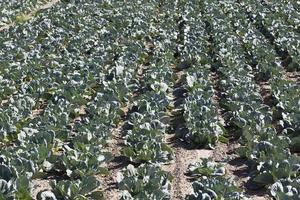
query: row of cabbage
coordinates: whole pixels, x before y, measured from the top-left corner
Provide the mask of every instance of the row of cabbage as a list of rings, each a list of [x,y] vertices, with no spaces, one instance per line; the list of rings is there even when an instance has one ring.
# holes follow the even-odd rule
[[[282,148],[289,148],[292,152],[299,151],[299,139],[297,135],[299,131],[299,85],[294,81],[288,80],[284,75],[284,60],[279,61],[275,54],[271,51],[276,47],[268,45],[264,47],[270,51],[267,51],[269,54],[265,56],[265,60],[269,63],[273,63],[274,67],[272,68],[266,65],[259,66],[261,62],[257,61],[257,65],[265,71],[270,71],[267,75],[269,82],[272,94],[273,99],[271,103],[273,107],[273,120],[278,122],[280,132],[284,134],[283,138],[284,137],[289,137],[288,141]],[[282,177],[285,179],[278,180],[274,185],[274,187],[279,187],[278,191],[272,193],[272,195],[282,199],[288,198],[289,195],[292,198],[299,198],[299,185],[297,185],[298,180],[299,180],[298,176],[297,167],[299,165],[299,161],[289,154],[287,157],[283,157],[284,159],[289,158],[285,162],[290,161],[286,168],[289,168],[289,173],[287,173]],[[238,16],[232,15],[240,18],[242,25],[237,28],[241,31],[240,27],[245,27],[249,28],[249,25],[254,26],[247,18],[243,12],[239,12]],[[231,9],[232,13],[237,13],[236,8]],[[260,42],[256,42],[255,46],[258,46]],[[259,36],[261,33],[258,32],[255,36]],[[281,66],[277,67],[279,63]],[[240,13],[244,16],[241,17]],[[278,58],[281,55],[277,55]],[[291,159],[292,161],[288,160]]]
[[[298,94],[299,87],[295,81],[287,80],[284,75],[285,68],[284,61],[280,59],[280,55],[276,54],[275,46],[270,44],[264,37],[262,33],[255,28],[255,24],[251,22],[243,12],[238,12],[239,6],[228,0],[228,4],[225,4],[224,10],[230,14],[226,15],[231,18],[231,21],[236,23],[235,27],[237,35],[239,34],[243,42],[247,52],[252,59],[252,66],[256,68],[257,73],[256,77],[260,80],[269,81],[273,99],[270,99],[269,105],[274,107],[273,114],[273,121],[279,120],[278,125],[280,126],[280,130],[286,133],[296,133],[299,129],[299,116],[298,118],[299,109],[297,108],[299,99]],[[268,49],[268,52],[263,50]],[[239,19],[238,21],[234,19]]]
[[[233,126],[240,132],[236,134],[242,135],[246,130],[264,127],[265,125],[261,118],[266,114],[270,125],[271,121],[271,113],[262,103],[259,92],[259,88],[256,84],[251,74],[252,70],[248,64],[243,52],[244,50],[238,38],[233,32],[230,27],[230,23],[220,11],[217,2],[203,2],[190,1],[184,5],[184,12],[183,19],[185,23],[184,30],[184,42],[181,52],[182,60],[187,63],[190,67],[184,70],[186,74],[184,86],[188,91],[188,96],[183,103],[184,111],[184,116],[187,132],[182,138],[196,146],[208,146],[212,147],[219,141],[225,141],[223,136],[225,133],[223,126]],[[193,184],[194,190],[194,194],[188,197],[189,199],[205,198],[207,194],[211,198],[223,197],[232,198],[236,198],[244,196],[235,188],[234,182],[224,187],[231,188],[226,195],[216,189],[224,186],[225,179],[212,178],[208,181],[206,176],[202,177]],[[213,102],[213,97],[216,93],[213,88],[212,78],[209,78],[213,71],[217,71],[220,76],[220,85],[222,92],[221,96],[226,98],[220,100],[220,106],[227,110],[224,116],[226,124],[222,124],[218,116],[218,112],[216,102]],[[213,193],[206,192],[215,190]]]
[[[284,19],[291,27],[292,28],[299,33],[300,29],[299,30],[300,22],[300,11],[299,7],[300,3],[299,1],[294,1],[282,0],[284,1],[279,1],[273,2],[271,3],[267,1],[263,1],[264,5],[266,5],[270,10],[274,12],[281,17],[283,21]]]
[[[54,195],[58,198],[90,198],[99,199],[102,194],[98,191],[92,191],[100,185],[95,176],[100,173],[107,173],[104,163],[110,160],[113,156],[104,149],[113,129],[123,114],[121,108],[128,103],[130,94],[136,88],[135,81],[133,76],[144,56],[142,39],[146,25],[131,19],[137,19],[131,15],[140,15],[143,11],[141,5],[130,4],[124,9],[125,4],[121,2],[105,3],[76,1],[71,3],[62,3],[45,12],[26,23],[12,28],[2,34],[4,42],[2,65],[7,65],[4,69],[2,80],[8,87],[16,85],[15,91],[8,94],[8,102],[4,104],[1,120],[3,125],[1,137],[1,185],[3,198],[30,198],[30,179],[45,178],[51,175],[59,174],[68,179],[52,183],[52,192],[46,191],[39,194],[40,197]],[[42,112],[36,114],[32,113],[38,101],[44,102]],[[154,8],[144,7],[147,12]],[[142,10],[132,11],[133,8]]]
[[[299,151],[299,143],[296,134],[299,130],[299,86],[296,82],[289,80],[285,78],[282,70],[275,68],[273,71],[273,75],[269,74],[270,79],[270,83],[272,94],[275,100],[276,112],[275,110],[274,115],[279,121],[279,125],[283,132],[288,134],[291,138],[291,147],[292,151]],[[274,22],[273,24],[278,21],[284,21],[285,18],[283,14],[287,15],[292,13],[287,12],[292,12],[293,16],[293,20],[297,20],[297,4],[294,2],[277,2],[277,3],[269,5],[271,9],[267,11],[276,10],[279,6],[282,10],[278,11],[278,15],[274,15],[278,18],[271,18]],[[269,63],[281,63],[281,66],[285,67],[285,70],[290,70],[290,66],[285,66],[285,60],[275,60],[273,54],[271,60],[269,55]],[[271,29],[270,33],[272,34],[274,38],[281,38],[280,34],[277,34]],[[282,46],[289,50],[289,48],[299,50],[296,43],[293,44],[297,46]],[[296,59],[293,58],[293,62],[295,62],[290,65],[296,64],[298,66]],[[292,26],[297,28],[297,21],[294,21],[294,24]],[[268,46],[267,49],[272,49],[272,46]],[[244,23],[249,23],[249,21],[245,20]],[[299,33],[295,33],[298,37],[299,37]],[[266,28],[270,31],[269,27]],[[289,20],[286,21],[289,22]]]
[[[264,187],[270,188],[271,194],[278,199],[298,198],[298,171],[299,161],[296,156],[292,155],[289,148],[292,140],[285,135],[278,135],[273,125],[277,113],[286,119],[294,119],[293,123],[285,121],[279,122],[286,131],[291,130],[292,123],[297,127],[297,98],[294,104],[287,100],[290,93],[296,98],[298,90],[296,85],[287,84],[288,81],[275,88],[275,79],[277,84],[284,82],[282,74],[283,70],[281,61],[274,47],[261,32],[256,22],[249,19],[247,14],[237,2],[228,0],[223,2],[213,1],[201,1],[200,6],[203,10],[194,16],[198,19],[204,20],[205,24],[197,23],[201,31],[205,26],[207,33],[196,32],[201,36],[193,44],[202,43],[201,47],[206,46],[209,40],[209,51],[201,51],[202,64],[207,64],[212,69],[216,68],[221,80],[220,85],[223,99],[220,100],[220,106],[226,111],[223,116],[226,122],[225,126],[234,127],[234,134],[239,137],[241,146],[239,150],[240,157],[247,157],[250,174],[249,186],[253,189]],[[222,197],[222,193],[216,185],[225,183],[214,176],[207,179],[207,175],[201,174],[200,178],[194,184],[194,194],[187,198],[194,199],[207,197],[214,198]],[[257,81],[266,81],[272,78],[271,86],[275,99],[273,107],[264,104]],[[231,193],[225,198],[236,199],[245,197],[232,185],[225,186]],[[186,79],[187,84],[194,85],[197,81],[201,82],[201,76],[196,79],[188,75]],[[209,89],[203,90],[201,95],[208,94],[211,99],[213,92]],[[204,75],[208,75],[207,69],[198,67]],[[210,130],[207,135],[211,135],[217,131]],[[289,105],[285,112],[282,104]],[[208,83],[206,79],[206,88],[211,88]],[[201,173],[207,171],[198,168]],[[194,25],[191,30],[197,30]],[[186,17],[187,24],[191,23]],[[207,106],[205,110],[212,110]],[[188,35],[192,37],[193,31]],[[287,87],[292,92],[287,92]],[[192,89],[189,94],[193,95]],[[201,140],[208,142],[205,138]],[[189,122],[190,115],[186,122]],[[196,2],[192,8],[196,7]],[[185,104],[189,106],[189,101]]]
[[[192,144],[195,147],[213,147],[223,136],[222,124],[218,116],[217,106],[213,101],[213,97],[216,92],[213,87],[213,81],[211,76],[211,65],[209,52],[208,35],[205,31],[205,24],[200,15],[201,9],[201,5],[194,1],[190,1],[185,4],[183,18],[185,20],[184,39],[184,45],[182,49],[182,59],[189,63],[190,67],[185,70],[186,75],[185,80],[186,80],[183,86],[187,89],[188,95],[183,105],[184,109],[184,114],[185,124],[188,130],[187,134],[184,135],[185,140]]]
[[[197,179],[193,183],[193,193],[186,196],[186,200],[210,199],[228,199],[232,200],[239,199],[248,199],[242,192],[240,188],[237,187],[232,179],[226,177],[226,170],[224,164],[215,162],[209,158],[207,159],[202,159],[198,161],[195,161],[189,165],[187,170],[187,174],[194,179]]]
[[[217,1],[213,1],[211,2],[204,2],[204,17],[208,24],[207,30],[211,35],[213,43],[213,55],[215,64],[220,75],[220,86],[223,97],[220,101],[220,106],[225,109],[224,119],[228,127],[233,127],[233,129],[226,129],[232,131],[231,133],[227,133],[241,138],[241,156],[246,156],[249,160],[249,167],[253,169],[252,174],[250,178],[258,185],[263,172],[255,169],[261,162],[265,162],[270,158],[260,158],[260,151],[255,148],[265,142],[259,137],[267,138],[270,134],[275,133],[275,130],[270,127],[272,120],[270,109],[263,104],[259,91],[259,87],[255,82],[253,72],[246,57],[242,44],[237,34],[235,34],[230,21],[221,9],[221,3]]]
[[[270,44],[256,28],[253,22],[249,20],[239,4],[236,4],[232,1],[226,1],[218,7],[227,15],[223,17],[229,18],[228,24],[232,24],[235,30],[235,34],[239,36],[239,38],[247,53],[247,58],[250,58],[250,64],[256,73],[256,78],[261,81],[269,80],[274,101],[270,103],[271,108],[267,108],[269,114],[262,113],[260,120],[270,119],[264,123],[267,131],[264,134],[264,127],[257,130],[257,136],[253,135],[255,131],[243,133],[246,143],[244,153],[251,149],[253,149],[244,155],[255,164],[253,181],[258,186],[269,186],[271,190],[271,194],[278,199],[294,198],[298,198],[299,193],[298,191],[299,187],[296,183],[298,182],[298,173],[299,159],[290,153],[290,148],[294,149],[297,144],[296,139],[290,133],[296,134],[299,120],[298,114],[300,110],[297,108],[298,102],[298,96],[299,88],[296,84],[284,79],[283,74],[284,68],[283,61],[278,58],[280,56],[275,53],[275,47]],[[272,125],[276,119],[283,130],[284,135],[277,135]]]
[[[201,19],[197,17],[201,7],[196,1],[184,2],[186,1],[176,1],[173,3],[166,3],[159,21],[160,33],[154,43],[155,48],[149,60],[150,65],[149,69],[145,71],[145,89],[133,99],[134,111],[130,115],[129,123],[130,127],[125,136],[126,141],[123,150],[123,154],[128,156],[134,162],[139,163],[147,161],[152,163],[167,162],[172,156],[172,152],[162,141],[162,136],[167,132],[168,118],[166,115],[166,107],[172,110],[176,109],[179,104],[183,110],[185,127],[179,127],[183,129],[176,130],[182,138],[194,147],[214,146],[222,136],[222,126],[218,118],[216,105],[212,102],[212,97],[214,93],[212,80],[206,80],[210,73],[209,56],[206,49],[208,46],[207,40],[208,36],[205,32],[205,25]],[[124,195],[129,198],[146,198],[149,184],[147,180],[143,180],[143,184],[133,187],[132,183],[138,172],[130,165],[125,173],[134,174],[131,179],[125,179],[130,192]],[[183,70],[185,78],[179,89],[176,82],[170,74],[170,66],[176,64],[175,70]],[[182,104],[169,98],[166,94],[171,92],[174,87],[173,94],[184,98]],[[165,191],[169,183],[165,173],[162,179],[156,178],[154,189],[159,181],[165,183],[163,187]],[[149,174],[146,163],[136,169],[139,171],[143,170],[145,174]],[[227,179],[215,181],[216,187],[224,183]],[[170,198],[166,192],[164,197],[160,191],[158,194],[165,198]],[[173,56],[174,52],[179,53],[179,57]],[[188,97],[184,97],[185,89],[187,91]],[[161,196],[149,196],[156,199]],[[122,183],[122,188],[126,187]],[[187,127],[187,131],[183,130]],[[156,148],[148,148],[152,146]]]
[[[4,57],[4,61],[17,67],[10,68],[12,73],[9,70],[3,77],[8,78],[7,76],[15,73],[17,69],[20,74],[20,79],[10,79],[20,81],[21,90],[9,99],[9,103],[4,108],[4,117],[8,119],[16,117],[18,122],[7,120],[7,125],[12,126],[7,129],[7,134],[4,130],[4,146],[8,147],[2,149],[2,166],[5,170],[3,176],[5,175],[3,184],[8,181],[3,187],[8,191],[4,191],[5,198],[25,198],[29,198],[29,184],[27,179],[46,175],[46,173],[52,170],[61,171],[67,171],[68,176],[73,177],[83,176],[89,169],[90,173],[94,170],[92,166],[97,165],[106,159],[101,151],[101,140],[94,140],[97,142],[91,146],[87,146],[82,149],[82,145],[89,142],[90,137],[100,137],[92,133],[86,132],[85,127],[79,124],[75,129],[84,133],[82,136],[76,133],[72,133],[69,127],[70,123],[78,111],[79,106],[83,105],[83,99],[78,99],[76,95],[83,96],[85,92],[89,93],[93,88],[97,87],[96,80],[89,77],[97,77],[97,72],[92,70],[82,70],[83,63],[88,62],[88,59],[76,58],[82,56],[79,54],[75,55],[75,60],[66,49],[66,56],[56,52],[59,49],[54,45],[62,43],[57,38],[53,38],[50,34],[56,34],[58,38],[64,36],[59,32],[53,32],[49,31],[49,36],[45,35],[41,37],[45,43],[53,43],[53,48],[45,47],[41,47],[35,39],[38,34],[43,34],[43,29],[63,30],[74,31],[68,28],[63,26],[56,20],[57,25],[51,24],[63,7],[58,7],[52,12],[47,12],[46,14],[23,26],[13,29],[6,33],[9,39],[15,39],[6,43],[8,52],[8,56]],[[22,108],[27,109],[26,101],[24,102],[23,95],[33,101],[43,97],[47,101],[43,113],[35,117],[32,112],[23,112]],[[24,52],[27,53],[26,57],[22,55],[17,64],[13,63],[13,58],[8,58]],[[83,35],[79,35],[78,39],[82,40],[87,38]],[[83,181],[91,181],[96,184],[95,179],[90,178]],[[68,141],[71,133],[74,138],[72,142]],[[75,13],[74,9],[69,8],[69,13]],[[20,41],[20,29],[24,39]],[[77,42],[74,42],[74,47],[81,45]],[[28,53],[28,48],[32,47],[33,51]],[[100,158],[90,156],[91,152]],[[62,187],[62,182],[57,184],[57,187]],[[29,71],[31,66],[37,66],[36,69],[32,67],[32,71]],[[75,183],[69,182],[68,188]],[[81,168],[75,165],[81,162]],[[63,63],[73,63],[68,66]],[[13,186],[16,180],[17,187]],[[96,127],[95,121],[92,126]],[[50,54],[51,58],[46,58]],[[23,182],[18,184],[21,179]],[[28,114],[32,115],[27,118]],[[24,183],[25,179],[28,183]],[[36,30],[34,33],[32,29]],[[71,196],[76,195],[72,193]]]
[[[170,191],[171,175],[161,170],[161,165],[170,161],[173,157],[173,153],[166,143],[164,134],[165,135],[170,127],[170,118],[167,111],[172,107],[172,99],[170,94],[174,80],[170,66],[175,62],[173,54],[175,47],[177,24],[175,20],[175,12],[178,2],[160,2],[152,1],[147,5],[154,7],[154,13],[149,12],[139,13],[139,17],[144,16],[143,24],[149,20],[143,31],[148,30],[147,36],[148,38],[148,50],[144,62],[142,63],[143,75],[138,82],[139,88],[132,97],[130,107],[130,111],[124,134],[124,138],[125,144],[121,151],[124,156],[128,157],[131,161],[139,166],[135,168],[130,164],[125,171],[119,184],[119,189],[124,190],[122,194],[122,199],[170,199]]]
[[[299,70],[299,61],[300,57],[299,50],[299,39],[300,35],[293,30],[293,26],[289,25],[279,14],[273,11],[267,7],[252,0],[247,0],[240,3],[245,10],[247,11],[249,15],[259,27],[263,33],[272,39],[276,45],[278,45],[280,50],[288,52],[291,60],[288,64],[289,64],[289,70],[293,71],[295,70]]]
[[[194,147],[208,147],[213,148],[219,142],[227,142],[224,122],[220,118],[218,108],[218,103],[219,98],[216,90],[218,86],[218,82],[217,77],[211,77],[214,72],[219,67],[215,62],[214,51],[209,33],[207,30],[208,26],[207,18],[203,13],[204,6],[203,2],[195,1],[189,1],[184,4],[183,12],[184,28],[184,43],[181,51],[182,61],[187,62],[189,66],[187,69],[184,69],[185,75],[185,80],[183,86],[187,91],[187,96],[183,104],[185,125],[188,132],[182,132],[183,138]],[[191,164],[188,169],[188,175],[196,179],[193,183],[193,193],[186,196],[185,199],[191,200],[194,199],[243,199],[245,197],[233,181],[225,177],[225,168],[220,164],[213,162],[209,159],[205,159]],[[210,9],[207,14],[214,14]]]

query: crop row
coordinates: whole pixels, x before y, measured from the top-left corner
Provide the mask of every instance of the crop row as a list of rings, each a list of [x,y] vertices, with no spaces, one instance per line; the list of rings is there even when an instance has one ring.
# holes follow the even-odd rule
[[[216,68],[221,78],[220,87],[223,97],[220,101],[220,106],[225,110],[224,119],[227,127],[234,127],[226,130],[234,130],[234,133],[226,132],[240,138],[240,147],[238,151],[241,157],[246,157],[250,173],[250,179],[247,184],[253,188],[268,187],[275,198],[284,199],[290,195],[297,198],[299,186],[297,187],[299,159],[290,153],[290,148],[295,150],[298,139],[295,136],[297,124],[297,96],[298,90],[296,84],[283,79],[284,63],[277,54],[275,48],[261,32],[256,22],[248,18],[241,5],[233,1],[218,2],[214,1],[203,1],[198,12],[198,19],[204,20],[206,26],[202,25],[201,29],[206,28],[207,33],[200,32],[198,40],[193,41],[193,45],[202,42],[198,56],[201,55],[201,61],[212,69]],[[222,194],[216,185],[220,184],[224,186],[224,179],[205,174],[201,168],[198,168],[202,178],[194,183],[194,196],[189,196],[190,199],[203,198],[208,195],[212,198],[223,195],[227,198],[237,198],[229,195],[237,194],[237,189],[230,185],[225,187],[233,194]],[[269,80],[274,101],[270,106],[263,102],[257,82]],[[290,134],[278,135],[273,124],[279,118],[285,132]],[[186,79],[187,83],[192,85],[202,81],[201,76],[196,79],[188,75]],[[198,67],[202,74],[207,77],[208,73],[206,68]],[[212,89],[205,89],[201,94],[207,94],[212,97]],[[207,105],[198,99],[198,106]],[[189,115],[185,120],[187,121],[197,115]],[[295,101],[288,101],[290,94]],[[185,18],[186,24],[190,24],[189,18]],[[206,144],[207,140],[202,138],[201,142]],[[205,88],[211,88],[206,81]],[[196,23],[199,27],[204,21]],[[186,38],[194,36],[192,32]],[[190,30],[197,30],[194,25]],[[203,50],[204,45],[206,49],[210,47],[208,51]],[[191,98],[192,91],[187,99]],[[207,133],[216,133],[211,130]],[[192,52],[186,55],[192,56]],[[205,101],[205,97],[200,99]],[[202,110],[201,114],[206,113]],[[192,108],[196,110],[197,106]],[[192,8],[196,7],[195,3]]]
[[[184,18],[186,26],[184,45],[182,56],[191,66],[186,71],[184,87],[187,89],[188,96],[183,104],[184,108],[184,117],[188,131],[184,138],[190,143],[197,147],[210,146],[214,146],[223,134],[222,126],[218,116],[218,111],[216,106],[213,101],[213,96],[215,92],[213,86],[213,79],[210,77],[211,71],[209,52],[208,36],[205,31],[205,24],[202,20],[199,14],[201,10],[200,5],[193,1],[185,4],[185,14]]]
[[[238,12],[238,6],[230,2],[231,4],[225,4],[227,13],[231,13],[226,16],[231,17],[232,24],[236,22],[236,33],[239,34],[244,44],[245,48],[251,59],[252,66],[256,69],[258,73],[256,77],[261,80],[269,81],[270,86],[273,97],[273,101],[269,103],[274,107],[273,114],[274,120],[281,120],[285,116],[285,120],[278,122],[282,129],[289,129],[289,132],[297,132],[299,129],[297,114],[298,95],[298,89],[296,83],[289,80],[285,80],[284,75],[285,66],[284,63],[285,61],[280,59],[280,55],[276,54],[275,47],[268,42],[260,32],[256,29],[254,24],[247,18],[246,14],[242,12]],[[239,19],[237,23],[235,19]],[[268,48],[268,52],[264,50]]]
[[[265,0],[264,2],[264,6],[265,5],[272,11],[276,13],[276,15],[279,15],[279,17],[286,21],[291,27],[293,29],[299,33],[300,18],[299,7],[299,1],[291,1],[283,0],[285,1],[280,1],[269,3],[268,4]]]
[[[299,161],[295,156],[291,155],[289,149],[291,140],[286,135],[278,136],[272,124],[273,119],[277,110],[275,107],[271,108],[263,104],[258,89],[253,80],[254,78],[247,80],[247,74],[250,75],[257,70],[259,74],[255,74],[258,81],[270,77],[274,79],[280,78],[282,69],[278,63],[278,59],[272,50],[273,48],[268,49],[267,54],[259,52],[270,45],[265,42],[260,33],[255,30],[253,25],[247,21],[240,7],[232,1],[226,1],[222,3],[210,4],[205,8],[213,9],[208,14],[213,13],[213,16],[208,15],[208,19],[212,27],[212,35],[217,48],[217,56],[222,66],[227,68],[221,68],[220,73],[231,78],[230,79],[221,81],[221,85],[225,86],[226,96],[225,107],[227,111],[224,117],[226,121],[233,121],[235,126],[241,129],[241,134],[242,138],[241,143],[242,147],[239,150],[241,156],[247,157],[250,170],[250,183],[254,183],[257,187],[269,186],[271,190],[271,194],[281,199],[286,197],[287,193],[286,185],[281,187],[282,189],[277,189],[283,181],[285,185],[290,180],[292,187],[294,187],[292,194],[298,196],[297,186],[293,184],[298,178],[297,168]],[[271,82],[271,89],[276,93],[274,82]],[[297,89],[293,86],[288,88],[297,94]],[[290,111],[292,114],[298,113],[296,109]],[[276,98],[280,102],[285,101],[281,95],[281,99]],[[241,52],[246,49],[246,54]],[[237,107],[237,111],[232,109]],[[297,124],[296,119],[293,123]],[[242,77],[239,79],[239,73]],[[273,63],[273,67],[269,65]]]
[[[273,40],[274,37],[274,43],[281,47],[281,51],[287,51],[292,60],[289,64],[289,69],[293,71],[294,70],[299,70],[299,34],[290,29],[290,26],[277,14],[272,12],[267,8],[261,5],[256,3],[255,1],[249,0],[250,1],[245,1],[240,4],[246,9],[246,10],[251,17],[263,32],[265,34],[269,36]]]

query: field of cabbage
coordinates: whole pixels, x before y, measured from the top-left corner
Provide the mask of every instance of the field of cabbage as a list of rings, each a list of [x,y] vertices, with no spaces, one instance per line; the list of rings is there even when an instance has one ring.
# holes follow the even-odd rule
[[[52,2],[44,0],[2,0],[0,4],[0,200],[100,200],[104,199],[141,200],[164,200],[168,199],[205,200],[275,199],[280,200],[300,200],[300,0],[135,0],[131,1],[115,0],[63,0]]]

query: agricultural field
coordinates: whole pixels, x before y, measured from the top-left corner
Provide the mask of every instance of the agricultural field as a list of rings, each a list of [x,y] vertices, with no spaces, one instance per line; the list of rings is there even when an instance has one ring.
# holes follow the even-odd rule
[[[0,200],[101,200],[105,199],[140,200],[272,200],[300,200],[300,8],[300,0],[130,0],[1,0],[0,5]]]

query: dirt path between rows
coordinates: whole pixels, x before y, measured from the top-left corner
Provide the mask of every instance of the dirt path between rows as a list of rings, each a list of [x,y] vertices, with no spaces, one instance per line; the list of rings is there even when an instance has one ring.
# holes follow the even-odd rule
[[[298,85],[300,85],[300,73],[299,71],[293,72],[289,72],[285,70],[283,74],[284,79],[288,80],[292,82],[294,82]]]
[[[173,134],[166,134],[166,140],[167,144],[174,150],[175,158],[170,164],[164,165],[162,167],[163,170],[171,173],[174,178],[172,181],[171,192],[171,200],[181,200],[185,198],[189,194],[193,193],[192,187],[192,183],[193,182],[189,181],[190,177],[186,175],[187,170],[189,165],[190,164],[204,158],[208,158],[212,156],[213,150],[197,149],[188,149],[187,144],[183,142],[179,139]]]
[[[185,60],[182,55],[182,51],[181,47],[185,45],[184,40],[184,36],[185,22],[183,17],[179,16],[177,20],[178,29],[177,38],[177,45],[176,49],[174,53],[174,58],[176,62],[170,66],[170,70],[172,70],[174,79],[174,84],[171,89],[169,96],[173,99],[170,108],[169,115],[171,120],[170,123],[170,129],[169,134],[165,134],[165,140],[168,145],[173,149],[174,155],[174,159],[171,163],[163,165],[162,168],[165,171],[169,172],[173,177],[170,194],[172,200],[181,200],[186,198],[186,196],[193,193],[192,182],[191,177],[187,175],[188,166],[192,163],[199,161],[200,159],[212,157],[213,150],[199,149],[191,149],[190,147],[191,145],[184,141],[180,137],[186,133],[187,129],[185,123],[184,115],[184,110],[183,105],[185,100],[188,96],[188,92],[184,86],[185,78],[185,70],[191,66],[190,62]]]
[[[116,200],[120,199],[120,194],[122,193],[118,190],[117,185],[117,181],[118,173],[120,173],[122,168],[126,167],[128,164],[128,159],[127,159],[121,155],[121,150],[124,143],[122,138],[122,134],[124,122],[123,121],[119,123],[119,124],[112,132],[112,137],[110,141],[108,141],[109,144],[107,150],[109,152],[111,152],[114,157],[112,161],[107,164],[107,168],[110,172],[111,173],[107,176],[98,176],[99,181],[100,179],[101,185],[102,183],[101,188],[104,194],[105,199]]]
[[[168,113],[171,119],[170,124],[170,130],[168,134],[165,134],[165,140],[167,144],[173,149],[174,155],[174,159],[169,163],[162,166],[162,170],[170,173],[173,177],[170,194],[172,200],[182,200],[188,195],[193,193],[192,182],[191,177],[187,175],[188,166],[192,163],[199,161],[200,159],[212,157],[213,151],[205,149],[191,149],[191,145],[183,141],[178,134],[180,131],[180,136],[186,130],[184,116],[183,117],[184,109],[182,106],[184,102],[188,95],[183,85],[185,81],[185,74],[184,70],[189,67],[184,61],[182,62],[178,62],[176,66],[169,66],[173,72],[175,82],[171,91],[169,95],[173,100],[170,106],[172,108]],[[187,65],[186,66],[182,68],[183,65]]]

